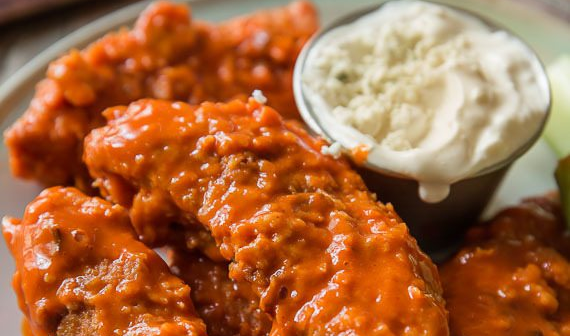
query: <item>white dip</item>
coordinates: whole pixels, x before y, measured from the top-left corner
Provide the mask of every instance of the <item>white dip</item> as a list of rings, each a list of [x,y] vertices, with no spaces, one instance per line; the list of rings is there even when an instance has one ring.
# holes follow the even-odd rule
[[[302,76],[305,93],[316,112],[318,123],[342,146],[349,149],[363,144],[371,147],[367,162],[389,171],[418,180],[420,197],[427,202],[438,202],[446,198],[452,183],[477,174],[484,169],[506,159],[529,140],[541,127],[548,105],[548,84],[537,58],[522,42],[503,31],[494,31],[479,20],[461,12],[434,4],[417,1],[393,1],[350,24],[333,29],[317,40],[309,52]]]

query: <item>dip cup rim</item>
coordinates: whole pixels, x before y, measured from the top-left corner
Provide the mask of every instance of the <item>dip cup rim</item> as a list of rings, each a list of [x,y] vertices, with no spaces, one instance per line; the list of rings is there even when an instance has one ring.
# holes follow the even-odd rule
[[[293,91],[296,104],[303,119],[312,131],[332,143],[336,140],[326,128],[322,127],[311,104],[305,95],[302,77],[308,55],[318,40],[334,29],[351,23],[389,3],[400,2],[408,2],[408,0],[387,0],[381,3],[361,8],[339,17],[321,29],[309,39],[301,51],[294,66],[293,77]],[[480,170],[476,173],[452,183],[474,178],[494,172],[506,167],[513,163],[531,148],[540,137],[549,118],[552,105],[552,94],[550,82],[543,62],[536,51],[521,37],[509,29],[473,11],[453,5],[446,4],[435,1],[421,0],[415,0],[412,2],[421,2],[437,5],[451,9],[467,15],[479,20],[494,31],[503,31],[523,45],[538,64],[540,71],[540,81],[544,81],[547,103],[541,123],[533,135],[529,137],[527,141],[505,158]],[[406,180],[417,180],[410,176],[384,168],[366,159],[358,165],[382,174]]]

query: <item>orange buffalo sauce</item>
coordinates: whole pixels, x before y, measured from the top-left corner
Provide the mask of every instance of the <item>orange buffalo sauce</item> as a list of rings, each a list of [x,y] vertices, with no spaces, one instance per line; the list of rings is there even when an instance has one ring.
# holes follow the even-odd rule
[[[20,307],[29,323],[24,329],[25,333],[41,336],[75,336],[116,335],[193,336],[206,335],[205,325],[196,315],[190,296],[190,288],[170,272],[166,264],[158,255],[136,239],[125,209],[97,198],[90,198],[71,188],[54,188],[46,190],[26,208],[26,212],[22,220],[3,219],[3,233],[16,262],[16,271],[13,281]]]
[[[450,327],[452,335],[471,336],[511,336],[520,335],[561,336],[570,335],[570,236],[561,218],[559,204],[551,199],[544,198],[525,201],[521,206],[505,210],[485,225],[472,229],[466,246],[440,269],[450,317]]]
[[[23,318],[21,324],[21,328],[22,336],[34,336],[31,330],[29,323],[26,318]]]
[[[447,318],[436,268],[427,256],[422,253],[393,209],[375,201],[360,178],[345,160],[336,160],[321,153],[322,141],[313,139],[296,123],[285,122],[276,111],[251,99],[248,104],[237,100],[226,104],[205,103],[197,107],[177,102],[142,100],[129,106],[109,109],[104,113],[110,120],[107,126],[95,130],[86,138],[84,159],[98,186],[108,198],[129,207],[135,228],[145,242],[152,244],[170,234],[166,222],[182,223],[190,230],[203,226],[211,232],[223,257],[231,261],[229,276],[236,282],[249,284],[258,299],[259,307],[272,317],[272,333],[282,335],[448,335]]]
[[[107,35],[82,50],[73,50],[50,64],[45,79],[37,84],[35,96],[24,115],[5,133],[6,143],[10,151],[10,162],[13,173],[19,177],[38,180],[47,185],[75,185],[85,190],[90,190],[90,179],[81,160],[83,138],[92,129],[105,124],[101,113],[105,108],[134,101],[141,98],[161,98],[199,103],[206,100],[227,101],[236,98],[246,99],[254,89],[262,90],[272,105],[279,109],[285,117],[299,118],[292,94],[292,70],[299,51],[318,26],[316,10],[310,2],[298,1],[284,7],[234,19],[217,25],[194,21],[187,6],[166,2],[158,2],[151,5],[141,14],[132,30],[125,29]]]
[[[361,166],[367,161],[370,150],[370,147],[366,145],[361,144],[351,149],[351,157],[354,162],[356,165]]]

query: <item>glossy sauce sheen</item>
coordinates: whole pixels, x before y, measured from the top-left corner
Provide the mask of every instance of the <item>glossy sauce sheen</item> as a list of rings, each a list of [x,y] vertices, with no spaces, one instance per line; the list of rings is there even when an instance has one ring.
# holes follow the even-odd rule
[[[46,78],[37,85],[35,95],[27,111],[5,134],[13,173],[19,177],[37,180],[48,185],[74,185],[85,190],[90,190],[90,180],[81,161],[82,140],[90,130],[105,124],[101,113],[105,108],[128,103],[141,98],[171,99],[199,103],[206,100],[225,101],[236,98],[246,99],[254,89],[260,89],[286,117],[298,118],[292,92],[292,70],[299,51],[318,26],[317,14],[312,4],[300,1],[278,9],[260,12],[216,25],[191,20],[189,8],[184,5],[162,2],[153,3],[143,12],[132,30],[124,30],[109,34],[80,51],[74,50],[50,64]]]
[[[171,221],[185,224],[189,228],[203,226],[210,230],[223,256],[231,261],[230,277],[239,283],[248,282],[259,298],[260,308],[273,317],[272,335],[448,335],[447,318],[436,267],[422,252],[392,208],[377,202],[345,160],[336,160],[320,153],[323,141],[312,138],[296,122],[284,122],[277,112],[250,99],[248,103],[233,101],[227,104],[205,103],[198,107],[158,100],[143,100],[130,105],[107,110],[108,125],[95,130],[86,138],[84,159],[102,192],[109,198],[130,208],[133,225],[144,241],[151,243],[168,235],[168,225],[157,225]]]
[[[472,229],[467,245],[451,260],[440,269],[450,316],[450,328],[453,336],[570,336],[570,236],[562,220],[558,203],[546,198],[527,201],[518,207],[505,210],[486,225]]]
[[[206,335],[205,325],[197,316],[190,298],[190,288],[170,272],[166,264],[158,255],[136,239],[125,209],[97,198],[90,198],[71,188],[54,188],[46,190],[26,208],[23,220],[4,219],[3,228],[4,236],[16,261],[17,271],[14,276],[13,285],[19,299],[19,304],[29,323],[25,329],[32,332],[34,336],[94,335],[157,336]]]

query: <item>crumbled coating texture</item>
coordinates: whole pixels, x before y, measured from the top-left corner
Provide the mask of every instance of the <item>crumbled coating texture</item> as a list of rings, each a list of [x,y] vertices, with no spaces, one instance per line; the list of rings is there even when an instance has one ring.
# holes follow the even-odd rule
[[[126,209],[97,198],[89,198],[73,188],[56,188],[46,190],[28,206],[22,220],[4,218],[2,231],[16,262],[16,271],[13,281],[14,288],[18,296],[19,304],[29,323],[28,330],[35,336],[95,335],[156,336],[206,335],[205,325],[197,316],[190,298],[190,288],[170,272],[164,261],[154,252],[136,239]]]
[[[520,206],[504,210],[488,223],[474,229],[469,233],[467,245],[452,259],[445,264],[440,270],[450,317],[450,327],[452,335],[469,336],[513,336],[517,335],[563,336],[570,335],[570,235],[561,219],[559,203],[549,198],[528,200]]]
[[[118,107],[107,110],[108,125],[92,131],[85,141],[84,160],[105,196],[130,208],[133,225],[144,241],[151,243],[168,234],[167,225],[155,225],[171,221],[184,224],[190,229],[200,224],[210,230],[223,256],[231,262],[229,276],[239,283],[248,282],[258,297],[260,308],[272,316],[272,335],[448,335],[447,318],[437,270],[429,258],[423,254],[392,207],[378,203],[346,161],[321,154],[323,140],[312,138],[295,122],[285,122],[275,110],[251,99],[246,103],[237,100],[226,104],[204,103],[198,107],[158,100],[142,100],[125,107]]]
[[[317,14],[313,4],[301,0],[282,8],[260,12],[216,25],[193,21],[186,5],[160,2],[150,5],[141,15],[132,29],[109,34],[80,51],[74,49],[49,65],[45,79],[38,83],[35,95],[24,115],[5,133],[5,140],[10,152],[10,163],[13,173],[18,177],[37,180],[46,185],[74,185],[84,190],[90,190],[90,180],[81,159],[83,138],[92,129],[105,124],[101,113],[105,108],[128,103],[141,98],[161,98],[199,103],[206,100],[225,101],[236,98],[246,99],[254,89],[262,90],[271,105],[276,107],[287,117],[298,118],[292,92],[292,70],[299,51],[318,26]]]
[[[199,316],[203,319],[207,326],[208,336],[229,336],[233,335],[248,336],[260,336],[269,335],[271,328],[271,317],[259,308],[259,300],[248,283],[240,283],[229,279],[228,269],[229,263],[225,261],[215,262],[196,251],[176,248],[169,251],[169,261],[172,271],[189,285],[192,289],[191,295]]]

